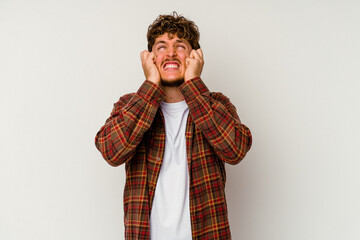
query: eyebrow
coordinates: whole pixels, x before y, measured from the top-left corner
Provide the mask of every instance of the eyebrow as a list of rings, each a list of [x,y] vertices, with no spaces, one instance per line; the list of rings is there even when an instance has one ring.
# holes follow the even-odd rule
[[[162,43],[165,44],[166,44],[166,42],[162,40],[161,41],[155,42],[154,45],[155,46]],[[186,42],[180,39],[177,39],[176,42],[179,43],[184,43]]]
[[[154,43],[154,46],[158,44],[164,43],[165,44],[167,42],[163,41],[158,41]]]
[[[176,42],[181,43],[185,43],[185,41],[181,39],[177,39]]]

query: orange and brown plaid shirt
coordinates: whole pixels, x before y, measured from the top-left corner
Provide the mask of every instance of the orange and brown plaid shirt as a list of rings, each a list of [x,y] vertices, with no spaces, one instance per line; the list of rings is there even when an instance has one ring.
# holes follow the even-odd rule
[[[252,140],[250,130],[241,123],[235,108],[224,94],[210,92],[206,86],[200,78],[195,78],[182,84],[179,88],[184,96],[189,108],[189,115],[186,128],[186,138],[187,156],[190,181],[190,208],[192,235],[193,239],[219,239],[223,240],[231,239],[227,211],[224,187],[226,178],[224,163],[237,164],[245,155],[250,148]],[[164,119],[159,107],[165,96],[163,89],[150,81],[145,81],[136,93],[124,95],[114,106],[111,115],[97,134],[95,142],[97,147],[107,162],[114,167],[125,163],[126,175],[126,180],[124,192],[124,210],[125,236],[126,240],[143,239],[150,239],[149,222],[152,203],[158,177],[162,162],[165,145],[165,138]]]

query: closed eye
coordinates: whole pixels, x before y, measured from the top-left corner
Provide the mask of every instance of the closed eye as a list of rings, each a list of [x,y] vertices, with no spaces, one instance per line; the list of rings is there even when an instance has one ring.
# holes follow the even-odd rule
[[[182,45],[179,45],[178,44],[177,49],[186,49],[186,46]]]

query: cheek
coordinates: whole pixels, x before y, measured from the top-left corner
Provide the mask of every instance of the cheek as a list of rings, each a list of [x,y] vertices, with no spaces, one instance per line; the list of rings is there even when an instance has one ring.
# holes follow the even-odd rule
[[[156,66],[160,67],[161,64],[163,60],[163,56],[161,54],[157,54],[159,55],[156,55],[155,62],[154,62]]]
[[[184,63],[186,62],[186,58],[187,58],[191,55],[187,54],[187,52],[183,52],[185,53],[179,54],[179,56],[178,56],[180,61]]]
[[[156,67],[160,70],[161,66],[161,61],[156,61],[155,63]]]

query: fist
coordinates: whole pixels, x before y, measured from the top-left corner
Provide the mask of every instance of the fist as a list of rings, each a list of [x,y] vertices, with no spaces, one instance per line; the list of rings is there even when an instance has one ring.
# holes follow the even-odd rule
[[[153,82],[158,85],[160,84],[160,74],[154,62],[155,62],[155,55],[153,52],[149,52],[145,50],[143,51],[142,51],[140,55],[142,64],[142,66],[146,80],[152,81]]]
[[[186,81],[190,80],[197,77],[200,77],[203,67],[204,63],[202,50],[200,48],[196,50],[194,49],[192,50],[189,57],[187,58],[186,59],[186,69],[184,79]]]

